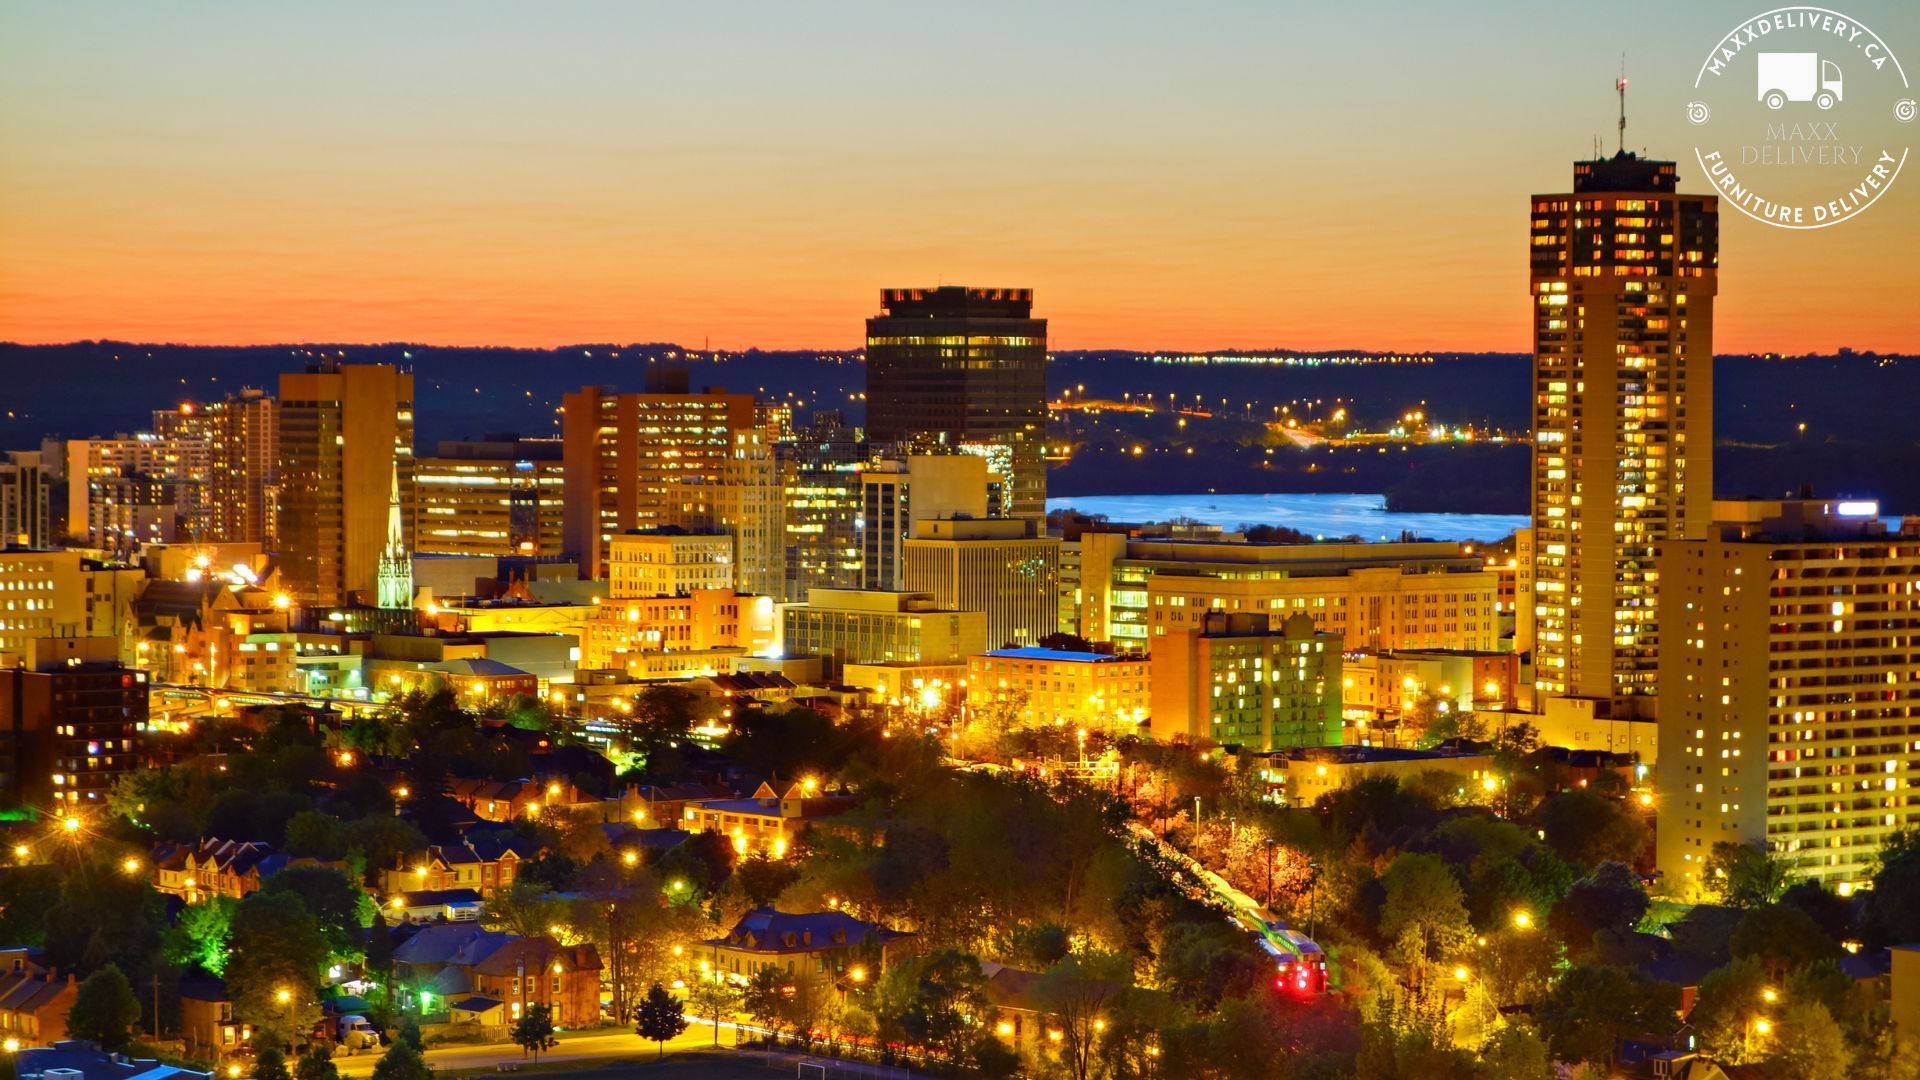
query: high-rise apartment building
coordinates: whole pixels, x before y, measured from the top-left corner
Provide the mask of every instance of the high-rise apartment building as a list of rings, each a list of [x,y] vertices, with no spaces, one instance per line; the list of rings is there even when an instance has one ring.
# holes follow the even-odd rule
[[[727,477],[737,433],[758,430],[754,397],[717,391],[688,392],[685,372],[661,372],[650,377],[647,392],[622,394],[603,387],[587,387],[565,396],[563,428],[566,549],[579,558],[583,578],[604,577],[609,538],[624,531],[670,525],[694,529],[716,525],[718,490]]]
[[[381,558],[388,546],[390,496],[397,483],[406,548],[413,549],[414,453],[414,377],[387,364],[357,365],[329,362],[280,376],[279,534],[283,571],[294,593],[313,604],[323,606],[375,601]]]
[[[415,467],[415,533],[420,552],[491,556],[559,556],[564,549],[563,509],[564,497],[560,439],[522,439],[503,436],[481,440],[439,442],[435,456],[418,458]]]
[[[210,447],[208,494],[209,539],[225,542],[260,543],[271,551],[277,547],[276,525],[279,462],[278,405],[273,397],[261,389],[246,388],[220,401],[199,406]]]
[[[170,428],[171,433],[146,432],[66,442],[68,490],[67,533],[93,546],[130,553],[142,544],[169,542],[181,538],[201,538],[206,521],[205,497],[210,447],[196,430]]]
[[[1881,843],[1898,831],[1920,826],[1920,585],[1920,520],[1908,518],[1898,535],[1889,533],[1871,501],[1799,500],[1714,503],[1716,521],[1706,538],[1665,542],[1656,563],[1661,580],[1657,863],[1668,889],[1687,899],[1698,898],[1707,860],[1718,842],[1760,844],[1789,864],[1793,874],[1843,888],[1866,881]]]
[[[1675,165],[1622,152],[1611,158],[1575,163],[1573,192],[1531,198],[1531,284],[1534,322],[1533,633],[1536,691],[1542,697],[1575,697],[1606,702],[1616,715],[1645,715],[1655,700],[1658,641],[1656,546],[1702,535],[1710,522],[1712,489],[1712,330],[1718,254],[1717,199],[1678,193]]]
[[[1008,483],[1003,514],[1040,518],[1045,516],[1046,320],[1032,318],[1032,290],[944,286],[930,289],[888,289],[881,294],[885,314],[867,320],[867,436],[872,443],[909,447],[942,446],[984,454]]]
[[[989,488],[986,459],[969,453],[936,456],[919,455],[873,462],[862,474],[863,507],[861,517],[862,587],[872,589],[904,589],[904,544],[913,534],[913,522],[921,519],[987,516]]]
[[[48,546],[53,538],[51,493],[52,477],[40,451],[19,451],[6,454],[0,462],[0,550],[10,546],[40,548]]]
[[[784,552],[782,561],[785,579],[781,594],[790,601],[805,597],[814,589],[852,589],[860,586],[862,567],[861,549],[862,475],[867,449],[854,427],[846,425],[840,412],[828,410],[816,413],[810,423],[778,446],[783,505]]]
[[[1060,539],[1042,534],[1037,520],[1028,518],[975,519],[953,518],[916,521],[914,536],[903,545],[903,577],[907,590],[930,594],[941,608],[985,612],[988,646],[1032,646],[1057,629]]]
[[[732,537],[734,586],[741,592],[778,599],[782,594],[785,572],[784,546],[786,505],[780,481],[782,469],[775,450],[776,433],[783,430],[783,409],[770,414],[762,408],[763,425],[751,431],[734,433],[734,446],[722,472],[721,481],[710,494],[715,525]]]
[[[0,668],[0,803],[61,810],[102,804],[117,777],[142,765],[142,750],[137,744],[148,717],[147,673],[122,666],[115,656],[117,645],[110,637],[36,641],[32,660],[21,666]]]

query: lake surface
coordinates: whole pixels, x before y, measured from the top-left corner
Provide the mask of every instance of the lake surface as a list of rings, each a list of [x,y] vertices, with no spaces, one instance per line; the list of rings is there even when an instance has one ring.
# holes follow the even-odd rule
[[[1294,494],[1100,495],[1048,498],[1048,510],[1070,508],[1085,514],[1104,514],[1111,520],[1127,522],[1165,521],[1174,518],[1189,518],[1233,530],[1244,524],[1270,524],[1294,529],[1319,537],[1360,536],[1370,541],[1398,539],[1403,531],[1431,539],[1485,542],[1499,541],[1529,523],[1526,515],[1506,515],[1387,512],[1384,495],[1345,493],[1300,493]]]

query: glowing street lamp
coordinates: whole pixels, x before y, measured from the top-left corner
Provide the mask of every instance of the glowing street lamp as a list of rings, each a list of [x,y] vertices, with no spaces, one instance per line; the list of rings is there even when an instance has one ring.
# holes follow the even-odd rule
[[[1519,911],[1514,913],[1512,921],[1514,926],[1518,929],[1523,930],[1529,929],[1532,924],[1532,919],[1530,914],[1525,911]]]

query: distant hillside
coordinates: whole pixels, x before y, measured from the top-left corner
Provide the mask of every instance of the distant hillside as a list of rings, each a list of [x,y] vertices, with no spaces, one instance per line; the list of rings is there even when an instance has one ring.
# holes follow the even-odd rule
[[[75,437],[141,429],[154,409],[222,396],[247,385],[273,388],[282,371],[299,370],[319,356],[409,365],[417,375],[419,444],[506,430],[531,435],[556,433],[560,395],[587,383],[639,389],[649,367],[687,363],[694,386],[715,385],[790,401],[802,409],[837,408],[859,421],[865,370],[858,354],[794,351],[701,355],[671,344],[586,344],[547,350],[431,347],[400,344],[198,347],[91,342],[54,346],[0,345],[0,449],[30,448],[44,435]],[[1848,355],[1799,358],[1719,357],[1715,364],[1718,493],[1777,493],[1811,482],[1821,491],[1878,494],[1890,509],[1920,511],[1920,446],[1906,402],[1920,401],[1920,359]],[[1344,399],[1357,423],[1374,424],[1416,407],[1447,423],[1523,431],[1529,423],[1529,358],[1520,354],[1442,354],[1425,363],[1287,365],[1154,363],[1146,353],[1091,351],[1056,354],[1048,375],[1055,393],[1071,388],[1075,397],[1180,396],[1216,410],[1223,397],[1233,411],[1297,401]],[[1229,438],[1210,446],[1206,432],[1195,430],[1193,458],[1113,470],[1088,457],[1056,472],[1052,486],[1063,492],[1189,490],[1201,481],[1220,490],[1380,490],[1412,505],[1441,500],[1478,509],[1525,510],[1525,447],[1401,457],[1393,463],[1347,461],[1332,475],[1301,458],[1262,463]]]

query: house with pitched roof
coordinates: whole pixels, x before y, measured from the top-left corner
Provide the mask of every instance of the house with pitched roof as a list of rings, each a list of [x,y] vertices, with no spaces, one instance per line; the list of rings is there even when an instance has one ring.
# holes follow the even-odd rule
[[[761,907],[748,913],[725,936],[704,942],[707,960],[721,976],[739,984],[750,981],[757,972],[768,967],[788,975],[829,974],[861,981],[873,978],[911,946],[914,935],[866,922],[839,911],[793,914]]]
[[[394,866],[381,869],[380,890],[386,894],[394,894],[433,891],[472,890],[484,898],[510,886],[517,876],[522,863],[536,856],[537,852],[521,852],[511,841],[482,838],[463,840],[460,844],[431,845],[425,851],[402,857]]]
[[[602,964],[592,945],[563,946],[546,937],[528,938],[467,924],[426,926],[394,950],[396,980],[405,988],[410,1003],[426,1015],[445,1009],[453,1021],[497,1028],[518,1021],[529,1004],[547,1005],[557,1027],[580,1027],[598,1023]]]
[[[260,890],[268,877],[291,865],[320,865],[317,860],[291,857],[262,842],[207,838],[194,845],[162,845],[154,850],[154,887],[161,892],[180,897],[188,903],[196,903],[221,896],[239,899]]]
[[[0,949],[0,1039],[18,1040],[17,1046],[49,1045],[67,1037],[67,1016],[78,994],[74,974],[39,964],[30,950],[24,948]]]
[[[751,798],[729,798],[688,801],[683,808],[680,827],[689,832],[720,832],[728,835],[736,852],[743,855],[760,850],[776,858],[781,857],[812,821],[839,815],[852,807],[855,801],[847,795],[832,795],[821,792],[813,781],[777,783],[770,781],[761,783]]]

